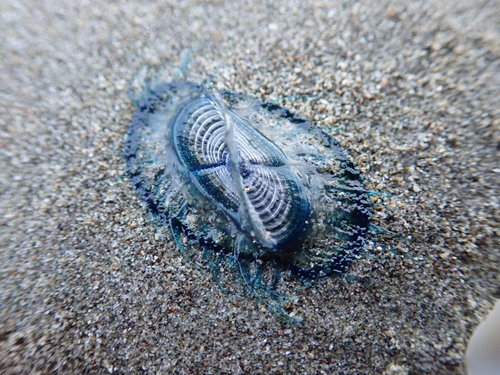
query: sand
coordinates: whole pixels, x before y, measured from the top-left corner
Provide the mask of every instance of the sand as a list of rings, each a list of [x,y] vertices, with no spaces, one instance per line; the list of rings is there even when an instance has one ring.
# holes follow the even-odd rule
[[[469,336],[500,295],[498,276],[498,190],[500,7],[496,1],[422,1],[392,4],[387,1],[180,2],[176,1],[107,2],[22,1],[0,3],[0,371],[4,374],[170,374],[465,374],[464,355]],[[210,273],[182,258],[168,234],[156,229],[126,176],[122,154],[126,131],[134,110],[127,93],[129,82],[147,65],[163,70],[166,80],[178,73],[182,52],[194,47],[188,79],[199,82],[209,78],[218,87],[275,101],[308,118],[338,140],[364,174],[368,188],[375,192],[373,224],[396,234],[372,236],[366,253],[351,270],[352,277],[334,277],[307,288],[291,278],[284,281],[282,290],[298,300],[290,309],[305,319],[301,324],[283,324],[248,295],[227,295],[212,281]]]

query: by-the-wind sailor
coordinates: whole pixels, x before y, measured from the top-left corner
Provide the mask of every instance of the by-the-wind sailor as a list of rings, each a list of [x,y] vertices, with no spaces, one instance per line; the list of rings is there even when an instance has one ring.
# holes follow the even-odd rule
[[[302,279],[312,279],[346,271],[364,245],[370,217],[370,202],[359,173],[336,141],[302,118],[281,107],[246,96],[229,92],[219,93],[187,81],[174,81],[149,88],[136,101],[137,108],[128,135],[126,153],[128,171],[136,188],[159,223],[168,226],[178,247],[211,253],[210,261],[213,269],[222,260],[232,262],[246,284],[255,295],[273,298],[272,285],[267,285],[261,276],[265,269],[286,271]]]

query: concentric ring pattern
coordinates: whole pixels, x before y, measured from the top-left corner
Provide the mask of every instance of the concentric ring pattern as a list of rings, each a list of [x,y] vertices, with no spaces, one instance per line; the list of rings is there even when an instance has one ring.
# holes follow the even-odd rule
[[[235,221],[240,228],[251,231],[263,246],[279,249],[285,246],[289,247],[295,237],[305,230],[308,220],[311,216],[311,206],[301,180],[291,168],[286,157],[278,147],[244,120],[231,111],[220,107],[211,95],[205,95],[187,103],[177,116],[172,127],[175,150],[181,162],[193,176],[195,184],[202,192]],[[230,116],[231,130],[226,120]],[[235,160],[238,165],[234,169]]]

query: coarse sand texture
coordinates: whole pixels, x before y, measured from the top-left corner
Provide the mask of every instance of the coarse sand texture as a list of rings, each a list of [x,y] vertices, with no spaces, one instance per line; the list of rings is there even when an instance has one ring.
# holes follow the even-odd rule
[[[500,3],[493,1],[274,1],[45,1],[21,0],[0,2],[0,374],[382,374],[390,375],[465,374],[464,356],[469,337],[499,296],[498,196],[500,52]],[[211,272],[181,256],[168,230],[155,226],[129,180],[123,155],[127,131],[135,109],[128,92],[130,84],[147,65],[171,81],[178,73],[184,51],[192,51],[189,61],[189,81],[210,81],[215,88],[252,96],[287,108],[304,117],[340,143],[358,167],[371,194],[373,225],[384,230],[370,237],[365,253],[356,261],[347,277],[330,277],[309,287],[284,274],[279,289],[290,298],[286,311],[303,318],[302,323],[285,323],[246,293],[226,293],[213,280]],[[222,267],[221,278],[230,271]]]

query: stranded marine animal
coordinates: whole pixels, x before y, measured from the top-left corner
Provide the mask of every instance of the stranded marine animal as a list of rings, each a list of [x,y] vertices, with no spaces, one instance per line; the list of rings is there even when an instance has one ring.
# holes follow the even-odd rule
[[[370,218],[370,202],[358,171],[335,140],[302,118],[279,106],[231,92],[218,92],[187,81],[173,81],[148,88],[136,101],[137,110],[131,124],[127,140],[126,155],[128,172],[134,185],[158,223],[169,227],[177,246],[183,251],[202,251],[209,255],[207,262],[216,273],[222,261],[231,263],[249,290],[269,307],[282,313],[280,302],[284,297],[274,290],[282,270],[306,281],[346,271],[364,246]],[[262,276],[271,269],[275,275],[270,282]]]

